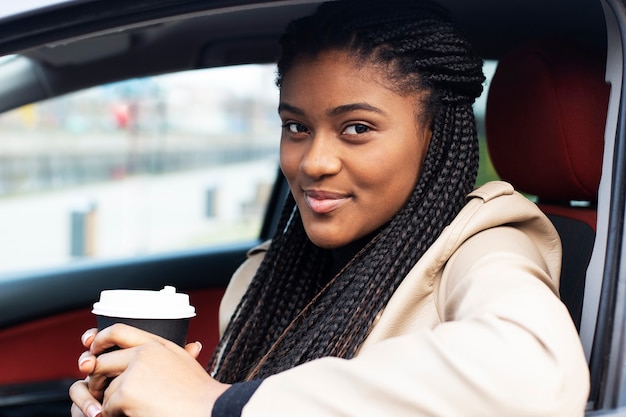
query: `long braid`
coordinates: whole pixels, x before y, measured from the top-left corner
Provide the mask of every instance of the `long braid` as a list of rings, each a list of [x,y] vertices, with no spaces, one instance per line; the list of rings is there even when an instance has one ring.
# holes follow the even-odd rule
[[[236,363],[247,363],[252,362],[272,345],[271,335],[275,334],[285,328],[301,308],[319,289],[312,285],[312,281],[287,280],[281,279],[282,275],[293,276],[301,270],[307,271],[315,268],[311,264],[316,258],[307,255],[323,251],[308,240],[300,221],[293,217],[300,217],[294,209],[296,204],[291,197],[287,200],[277,228],[285,233],[277,233],[266,257],[269,262],[263,262],[256,274],[266,278],[262,280],[254,280],[235,311],[233,317],[250,317],[255,314],[273,318],[269,320],[231,320],[225,331],[225,336],[214,356],[220,355],[236,344],[242,355],[236,359]],[[292,256],[282,257],[275,254],[283,243],[292,244]],[[268,291],[291,294],[291,297],[269,298]],[[240,334],[254,334],[260,336],[241,340],[228,336]],[[230,363],[234,358],[226,355],[221,363],[227,368],[235,365]]]
[[[386,1],[383,8],[378,1],[357,0],[324,3],[315,15],[291,22],[281,40],[282,51],[277,84],[299,58],[313,58],[322,51],[339,50],[352,52],[363,61],[386,66],[390,82],[402,92],[428,92],[425,116],[431,124],[433,134],[417,185],[401,210],[330,282],[323,282],[330,263],[330,252],[317,247],[307,238],[293,198],[288,199],[272,244],[241,302],[209,366],[220,381],[229,382],[268,376],[314,359],[326,356],[353,357],[366,337],[378,312],[382,310],[409,271],[459,211],[466,195],[473,188],[478,164],[478,150],[475,122],[471,105],[482,90],[482,63],[451,23],[445,11],[433,3],[412,1]]]

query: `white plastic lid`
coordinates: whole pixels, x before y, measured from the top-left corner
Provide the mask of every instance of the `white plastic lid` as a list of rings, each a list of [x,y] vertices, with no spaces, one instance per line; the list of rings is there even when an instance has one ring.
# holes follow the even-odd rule
[[[176,292],[176,288],[171,286],[166,286],[161,291],[141,290],[106,290],[101,292],[100,296],[100,300],[93,305],[92,313],[98,315],[112,317],[146,319],[172,319],[189,318],[195,316],[195,308],[189,304],[189,295]]]

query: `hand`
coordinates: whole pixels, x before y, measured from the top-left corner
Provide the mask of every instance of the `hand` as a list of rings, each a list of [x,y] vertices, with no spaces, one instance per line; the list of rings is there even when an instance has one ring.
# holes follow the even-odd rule
[[[114,325],[96,334],[94,330],[87,331],[83,337],[83,344],[90,349],[79,358],[79,367],[82,371],[90,374],[86,380],[77,382],[70,388],[70,395],[73,401],[72,415],[94,417],[98,415],[155,416],[183,415],[188,416],[210,415],[215,401],[229,386],[213,380],[195,359],[199,353],[199,344],[193,343],[188,345],[183,349],[173,343],[152,334],[124,325]],[[113,346],[118,346],[122,349],[106,353],[102,352]]]
[[[102,408],[101,403],[102,397],[96,398],[91,395],[88,388],[89,376],[84,380],[75,382],[70,388],[70,396],[73,401],[71,412],[71,417],[99,417],[102,413]],[[94,371],[96,363],[96,357],[89,350],[82,353],[78,361],[78,367],[81,372],[87,375]],[[86,331],[81,337],[81,341],[84,347],[89,349],[97,333],[97,329],[93,328]],[[192,344],[186,345],[191,346]]]

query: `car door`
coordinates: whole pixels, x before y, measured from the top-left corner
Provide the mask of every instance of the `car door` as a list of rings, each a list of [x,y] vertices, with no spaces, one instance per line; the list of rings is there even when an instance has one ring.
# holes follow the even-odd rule
[[[115,288],[158,289],[168,284],[189,295],[198,315],[191,320],[188,339],[201,341],[205,348],[198,360],[207,365],[218,338],[217,313],[219,302],[232,273],[245,259],[247,250],[272,236],[288,187],[278,169],[278,142],[280,131],[273,66],[276,38],[285,19],[306,5],[282,7],[277,15],[263,7],[268,19],[257,19],[254,7],[223,15],[220,5],[183,2],[163,8],[160,1],[142,4],[74,0],[65,2],[43,1],[30,8],[1,9],[2,53],[23,51],[20,55],[0,57],[0,111],[0,295],[0,416],[67,416],[69,408],[68,386],[81,377],[75,363],[82,350],[80,334],[96,324],[91,309],[101,290]],[[209,23],[188,13],[206,9]]]
[[[272,85],[273,69],[266,64],[174,73],[93,87],[9,112],[0,117],[0,129],[4,135],[0,180],[5,197],[0,200],[0,244],[4,258],[0,275],[0,415],[67,415],[69,405],[67,391],[72,381],[84,377],[77,372],[76,361],[83,349],[79,339],[83,331],[96,325],[91,309],[101,290],[118,288],[159,289],[168,284],[189,295],[198,315],[191,320],[188,340],[199,340],[205,348],[198,360],[206,365],[218,338],[217,313],[220,299],[233,271],[245,260],[247,250],[271,236],[288,186],[279,172],[277,156],[280,125],[275,114],[278,95],[255,91],[251,84],[241,95],[241,76],[258,86]],[[146,82],[156,89],[163,103],[156,102],[151,92],[146,99]],[[31,142],[20,150],[12,150],[11,145],[23,141]],[[120,114],[120,105],[128,113],[129,102],[136,107],[133,114]],[[158,112],[160,106],[167,108],[167,115]],[[234,119],[217,126],[219,120]]]
[[[602,181],[600,187],[600,199],[598,205],[598,231],[595,252],[586,275],[595,283],[586,287],[583,320],[587,319],[588,326],[581,328],[581,337],[588,352],[591,375],[591,390],[589,406],[586,415],[593,416],[626,416],[624,357],[626,352],[624,323],[626,302],[624,298],[623,285],[626,276],[622,259],[624,244],[624,219],[626,198],[624,182],[626,175],[624,168],[625,155],[624,145],[626,138],[623,119],[624,115],[625,87],[623,76],[624,56],[621,51],[626,42],[626,4],[622,1],[607,0],[602,2],[606,20],[608,49],[606,79],[612,86],[605,140],[605,151]]]

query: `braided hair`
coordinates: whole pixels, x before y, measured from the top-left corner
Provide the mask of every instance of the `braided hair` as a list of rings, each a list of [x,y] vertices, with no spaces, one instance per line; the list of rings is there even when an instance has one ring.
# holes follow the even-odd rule
[[[330,356],[349,358],[354,356],[367,336],[378,313],[383,309],[406,275],[463,206],[465,196],[473,189],[478,165],[478,143],[472,103],[481,92],[484,79],[481,60],[455,27],[445,9],[429,1],[373,0],[346,0],[322,4],[314,15],[298,19],[289,24],[280,41],[282,52],[278,65],[277,83],[280,87],[282,78],[299,59],[312,58],[325,51],[346,51],[367,64],[386,65],[389,83],[402,92],[427,92],[425,108],[433,135],[417,185],[400,211],[329,281],[327,276],[331,262],[331,252],[316,246],[308,239],[293,196],[288,197],[274,238],[247,291],[240,302],[208,367],[217,379],[229,383],[268,376],[320,357]]]

